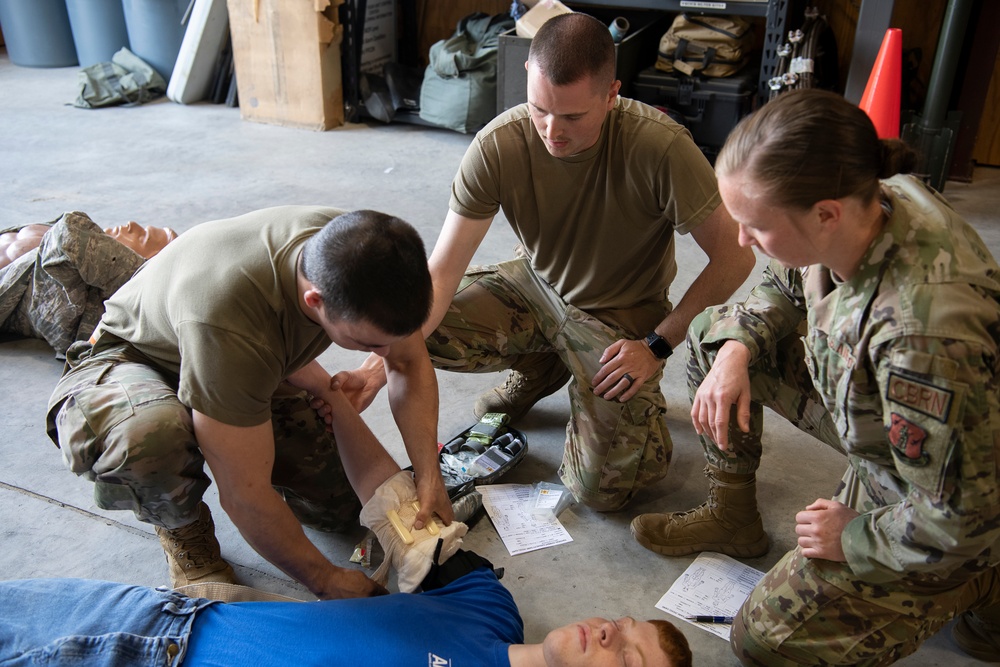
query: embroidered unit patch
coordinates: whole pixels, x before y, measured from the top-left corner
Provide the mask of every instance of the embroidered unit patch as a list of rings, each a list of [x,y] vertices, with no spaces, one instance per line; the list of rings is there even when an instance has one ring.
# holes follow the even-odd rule
[[[930,458],[923,448],[927,437],[927,431],[897,413],[893,412],[891,416],[891,424],[887,431],[888,440],[892,446],[894,455],[908,465],[923,466],[929,462]]]
[[[886,392],[886,398],[892,401],[935,419],[943,423],[947,423],[954,395],[953,391],[946,389],[890,371]]]

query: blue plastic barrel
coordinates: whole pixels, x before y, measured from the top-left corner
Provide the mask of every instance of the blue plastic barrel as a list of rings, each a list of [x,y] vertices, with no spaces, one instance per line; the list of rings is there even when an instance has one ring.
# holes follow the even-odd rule
[[[78,62],[65,0],[0,0],[0,23],[9,57],[14,64],[29,67],[65,67],[77,65]]]
[[[83,67],[102,62],[109,62],[114,54],[123,47],[129,47],[128,35],[125,23],[122,0],[65,0],[79,63]]]
[[[186,26],[181,23],[192,0],[122,0],[126,24],[131,51],[149,64],[169,82],[183,39]]]

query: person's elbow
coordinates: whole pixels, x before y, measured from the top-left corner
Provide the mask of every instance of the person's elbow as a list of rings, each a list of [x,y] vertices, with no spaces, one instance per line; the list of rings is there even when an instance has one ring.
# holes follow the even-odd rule
[[[225,488],[221,485],[217,485],[219,493],[219,502],[221,507],[226,514],[236,525],[240,525],[243,518],[250,515],[252,511],[251,505],[243,494],[231,489]]]

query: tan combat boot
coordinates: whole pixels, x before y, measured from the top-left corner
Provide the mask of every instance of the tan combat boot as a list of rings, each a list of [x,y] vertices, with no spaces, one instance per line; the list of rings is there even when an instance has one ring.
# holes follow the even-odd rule
[[[512,423],[520,420],[536,402],[556,391],[568,382],[571,376],[570,372],[556,354],[547,354],[537,353],[523,356],[510,372],[504,384],[490,390],[479,397],[474,406],[474,413],[478,420],[488,413],[507,413]]]
[[[156,531],[168,562],[171,586],[175,588],[197,583],[211,582],[236,583],[235,574],[231,566],[221,557],[220,546],[215,536],[215,528],[209,507],[203,501],[199,506],[199,516],[197,520],[187,525],[171,530],[156,526]]]
[[[754,474],[739,474],[727,473],[708,465],[704,470],[710,482],[709,497],[705,503],[690,511],[665,514],[645,514],[637,516],[631,523],[631,533],[641,545],[655,552],[670,556],[680,556],[705,551],[719,552],[730,556],[743,558],[761,556],[767,552],[769,544],[756,503]]]
[[[959,615],[952,629],[952,638],[962,651],[975,658],[989,662],[1000,659],[1000,606],[987,609],[971,611],[966,611]]]

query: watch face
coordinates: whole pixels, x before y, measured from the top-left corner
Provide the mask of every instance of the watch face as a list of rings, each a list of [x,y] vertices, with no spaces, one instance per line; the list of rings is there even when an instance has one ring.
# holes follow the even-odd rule
[[[672,348],[666,340],[654,332],[650,334],[646,337],[647,344],[655,356],[661,359],[665,359],[672,354]]]

